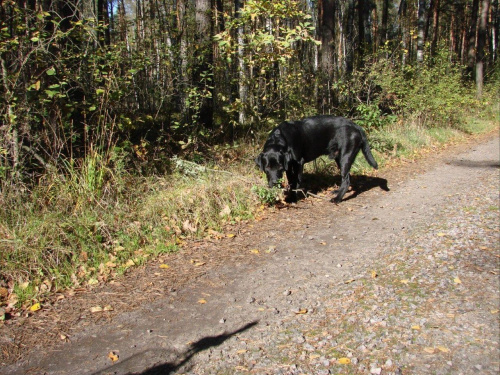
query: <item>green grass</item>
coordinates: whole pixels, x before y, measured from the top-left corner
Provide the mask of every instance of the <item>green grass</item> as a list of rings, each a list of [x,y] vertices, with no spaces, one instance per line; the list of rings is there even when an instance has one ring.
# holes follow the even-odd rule
[[[222,231],[226,224],[250,219],[263,203],[272,204],[279,192],[265,188],[265,177],[254,166],[252,160],[258,149],[243,144],[234,153],[231,163],[200,166],[177,160],[172,161],[173,171],[161,177],[136,177],[112,168],[109,157],[90,154],[87,160],[66,164],[66,172],[48,174],[28,193],[5,188],[0,197],[0,286],[8,285],[10,295],[16,294],[18,306],[29,307],[33,302],[42,300],[47,294],[65,289],[105,282],[120,276],[129,268],[143,264],[150,259],[165,253],[179,251],[186,239],[207,236],[211,230]],[[391,124],[368,135],[376,159],[382,168],[389,160],[412,157],[422,149],[464,139],[467,135],[488,132],[498,127],[498,122],[481,118],[466,122],[467,126],[460,129],[434,127],[426,128],[412,124]],[[338,173],[335,162],[325,157],[307,165],[306,171],[309,175],[307,182],[325,188]],[[352,174],[374,173],[360,152],[352,168]],[[9,302],[0,300],[0,305]]]

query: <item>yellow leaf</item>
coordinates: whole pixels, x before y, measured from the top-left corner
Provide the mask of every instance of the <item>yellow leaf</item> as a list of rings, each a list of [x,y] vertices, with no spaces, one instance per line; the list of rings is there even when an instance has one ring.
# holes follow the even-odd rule
[[[103,310],[104,309],[100,306],[94,306],[96,307],[91,307],[90,310],[91,314],[92,313],[102,312]]]
[[[227,234],[226,237],[231,238],[235,237],[237,235],[233,234]]]
[[[299,315],[306,314],[308,313],[308,309],[304,308],[301,309],[295,312],[295,314]]]
[[[110,353],[109,351],[108,358],[113,362],[115,362],[119,360],[119,356],[117,352],[115,351],[111,351]]]
[[[170,266],[166,264],[161,264],[159,267],[162,269],[166,269],[170,268]]]
[[[371,273],[371,277],[373,278],[377,278],[378,276],[377,272],[374,270],[372,270]]]
[[[455,277],[454,282],[456,284],[461,284],[462,283],[460,279],[458,278],[460,277]]]
[[[131,259],[130,259],[126,262],[125,266],[127,267],[131,267],[135,265],[135,262]]]
[[[446,233],[440,232],[436,234],[438,235],[436,236],[442,237],[446,236]]]
[[[104,311],[112,311],[114,310],[112,306],[110,305],[108,305],[104,307],[103,310]]]
[[[337,362],[341,364],[350,364],[351,362],[352,361],[348,358],[344,357],[343,358],[339,358]]]
[[[41,308],[41,307],[40,303],[36,303],[30,307],[30,311],[34,312],[40,310]]]
[[[200,304],[205,304],[208,302],[206,300],[202,298],[203,299],[199,299],[198,302]]]
[[[259,254],[260,253],[258,249],[253,249],[249,251],[254,254]]]
[[[413,330],[421,330],[421,327],[418,325],[414,325],[410,328]]]
[[[496,309],[498,310],[491,310],[490,313],[493,314],[497,314],[500,310]]]
[[[448,353],[449,351],[449,349],[445,347],[441,346],[438,346],[437,349],[442,352],[444,353]]]
[[[239,350],[238,349],[237,354],[243,354],[247,352],[247,350],[245,349],[240,349],[242,350]]]
[[[206,264],[206,262],[200,261],[195,259],[191,259],[190,262],[196,267],[202,266]]]
[[[409,280],[407,279],[403,279],[399,281],[403,284],[408,284],[409,282]]]

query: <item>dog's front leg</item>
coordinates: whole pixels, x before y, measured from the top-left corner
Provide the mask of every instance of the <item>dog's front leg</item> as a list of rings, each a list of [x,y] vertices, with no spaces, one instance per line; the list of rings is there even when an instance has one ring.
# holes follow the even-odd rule
[[[290,168],[290,169],[286,171],[287,179],[288,179],[289,189],[287,196],[287,201],[292,202],[296,202],[297,200],[297,194],[296,190],[298,187],[298,177],[297,173],[292,169],[294,168]]]

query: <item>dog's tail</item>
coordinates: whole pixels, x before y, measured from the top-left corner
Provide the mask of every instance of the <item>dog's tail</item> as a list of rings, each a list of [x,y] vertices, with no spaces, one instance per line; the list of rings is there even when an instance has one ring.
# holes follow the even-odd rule
[[[378,164],[374,158],[371,152],[371,151],[367,138],[366,134],[362,128],[360,128],[362,137],[362,151],[367,161],[374,169],[378,169]]]

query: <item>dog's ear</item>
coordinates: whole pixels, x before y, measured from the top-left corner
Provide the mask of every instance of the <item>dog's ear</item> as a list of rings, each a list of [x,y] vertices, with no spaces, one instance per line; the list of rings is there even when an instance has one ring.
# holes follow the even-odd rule
[[[289,165],[291,168],[291,165],[290,164],[293,159],[293,158],[292,154],[290,150],[287,150],[284,154],[284,169],[287,170],[289,169]]]
[[[257,165],[262,172],[264,169],[264,167],[262,161],[263,154],[261,154],[263,153],[259,154],[255,160],[256,165]]]

